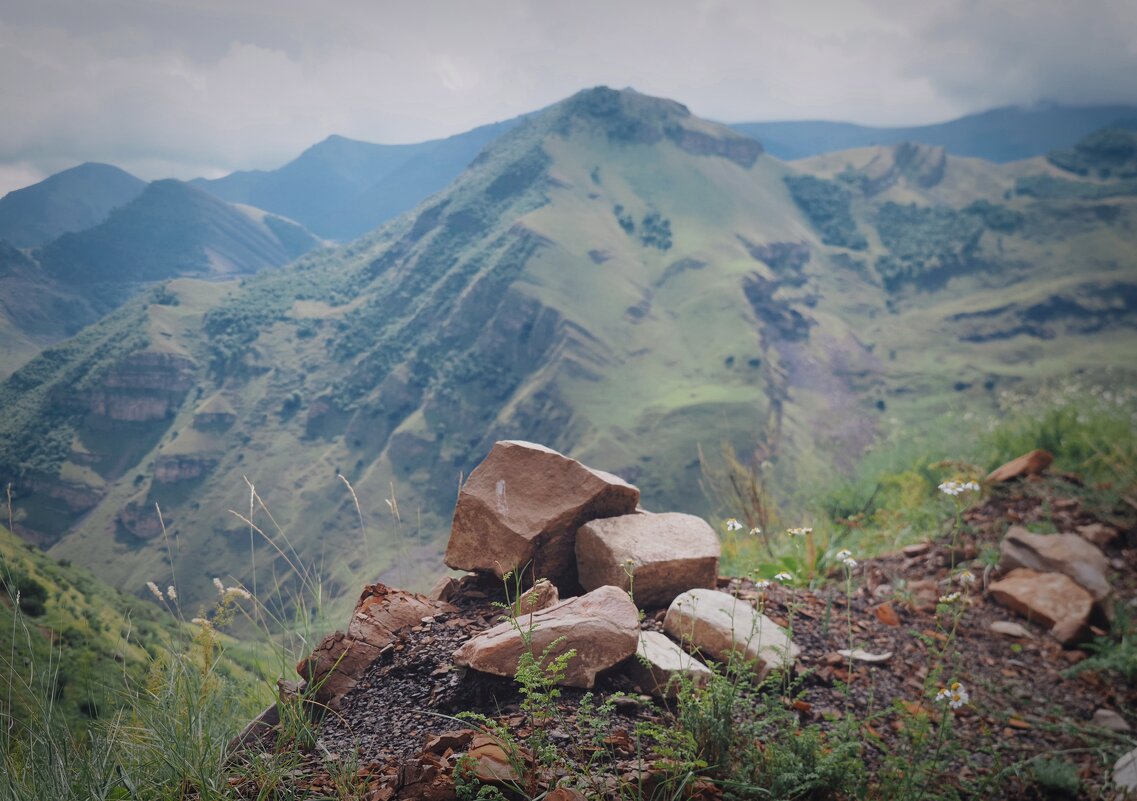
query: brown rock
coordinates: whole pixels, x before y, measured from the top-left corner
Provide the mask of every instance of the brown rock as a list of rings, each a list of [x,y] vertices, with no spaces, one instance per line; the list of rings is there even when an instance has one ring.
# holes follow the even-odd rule
[[[1097,602],[1103,601],[1110,594],[1110,586],[1106,575],[1109,567],[1107,559],[1098,547],[1075,534],[1035,534],[1020,526],[1011,526],[1001,544],[1000,570],[1007,570],[1023,567],[1042,572],[1054,572],[1066,574],[1090,593]]]
[[[586,591],[607,584],[633,590],[634,600],[641,608],[667,607],[679,593],[696,587],[715,588],[721,546],[715,531],[702,518],[680,513],[637,513],[593,521],[582,526],[576,535],[576,557],[580,583]]]
[[[392,589],[380,583],[365,587],[353,613],[346,633],[338,631],[324,638],[311,655],[297,664],[297,672],[315,688],[314,700],[336,710],[342,696],[356,684],[367,668],[386,646],[393,644],[402,629],[420,624],[423,618],[454,610],[451,606],[414,593]]]
[[[558,589],[553,583],[546,579],[539,579],[527,591],[523,592],[517,604],[517,613],[524,615],[548,608],[558,603],[560,599]]]
[[[1025,568],[1013,569],[1003,580],[992,583],[988,590],[994,600],[1004,606],[1051,629],[1051,634],[1065,645],[1072,644],[1084,633],[1094,601],[1088,592],[1066,575],[1058,573],[1041,573]]]
[[[484,734],[478,734],[473,737],[467,754],[473,772],[479,781],[492,784],[519,783],[521,777],[514,763],[524,761],[522,754],[509,752],[501,741],[494,737]]]
[[[531,653],[540,656],[553,641],[564,638],[550,653],[550,659],[575,648],[576,654],[569,662],[562,685],[590,688],[594,685],[596,674],[621,662],[636,651],[639,633],[638,610],[623,590],[610,586],[599,588],[585,595],[567,599],[547,608],[504,622],[473,637],[455,651],[454,659],[457,664],[499,676],[513,676],[526,646],[518,629],[519,625],[529,632]]]
[[[1013,479],[1042,473],[1049,467],[1053,460],[1053,456],[1045,450],[1036,449],[998,467],[987,476],[986,481],[993,483],[1005,482]]]
[[[780,667],[789,668],[801,650],[790,641],[789,634],[764,615],[759,613],[748,603],[723,592],[707,589],[693,589],[679,595],[669,607],[663,628],[672,637],[695,648],[701,654],[719,661],[727,661],[733,654],[753,663],[759,678],[763,678],[771,668]]]
[[[473,471],[461,489],[455,510],[445,561],[452,568],[491,572],[500,577],[511,571],[524,569],[527,577],[547,578],[566,588],[576,585],[575,536],[580,526],[592,520],[633,513],[639,498],[639,490],[615,476],[591,469],[574,460],[541,445],[518,441],[504,441],[496,443],[487,458]]]
[[[1119,531],[1114,527],[1098,522],[1076,527],[1077,534],[1089,542],[1100,548],[1104,548],[1109,546],[1119,537]]]

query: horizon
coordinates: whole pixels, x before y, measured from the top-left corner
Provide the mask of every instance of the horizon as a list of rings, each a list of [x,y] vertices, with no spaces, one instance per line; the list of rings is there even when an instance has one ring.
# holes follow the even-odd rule
[[[412,7],[392,2],[345,1],[331,14],[295,0],[226,4],[210,0],[181,0],[157,6],[110,0],[95,7],[70,0],[46,0],[35,4],[7,3],[0,13],[0,94],[11,113],[0,135],[0,195],[32,183],[89,160],[113,164],[143,179],[219,177],[238,170],[273,169],[331,134],[373,143],[414,143],[439,139],[540,109],[589,86],[635,87],[645,94],[676,99],[700,117],[734,122],[835,121],[875,127],[922,126],[1007,106],[1137,104],[1137,88],[1127,77],[1137,70],[1129,33],[1137,28],[1137,6],[1109,0],[1075,8],[1056,0],[1030,5],[977,6],[966,0],[943,0],[919,8],[893,0],[866,0],[853,4],[819,0],[787,8],[725,0],[605,3],[592,0],[572,9],[502,0],[488,10],[452,1]]]

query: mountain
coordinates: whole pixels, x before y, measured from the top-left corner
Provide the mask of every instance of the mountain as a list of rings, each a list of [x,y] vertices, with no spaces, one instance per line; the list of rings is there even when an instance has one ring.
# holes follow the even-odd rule
[[[305,151],[299,157],[275,171],[238,172],[217,180],[197,179],[192,183],[229,201],[251,205],[297,220],[322,237],[350,241],[418,204],[422,200],[447,186],[477,155],[485,145],[517,125],[521,118],[479,127],[445,139],[402,145],[380,145],[332,136]]]
[[[1074,143],[1098,129],[1114,126],[1137,129],[1137,106],[1115,105],[1087,106],[1066,106],[1053,104],[1031,108],[1004,107],[966,116],[944,123],[911,127],[867,127],[844,122],[802,121],[739,123],[730,125],[736,130],[760,140],[771,154],[782,159],[791,160],[860,147],[895,144],[906,141],[941,147],[952,155],[981,158],[1002,163],[1043,155],[1052,150],[1071,147]]]
[[[0,237],[18,248],[29,248],[41,245],[64,234],[89,228],[105,220],[112,210],[134,199],[146,188],[145,182],[114,166],[96,163],[86,163],[53,175],[32,186],[10,192],[0,199]]]
[[[346,603],[362,579],[419,587],[434,579],[459,482],[501,438],[533,439],[619,474],[641,486],[645,506],[708,514],[701,457],[729,442],[743,458],[767,460],[785,497],[815,477],[847,470],[882,431],[935,425],[949,408],[994,413],[998,394],[1078,371],[1132,381],[1121,365],[1137,343],[1137,199],[1126,179],[1083,179],[1040,158],[1001,166],[913,143],[860,149],[787,165],[750,138],[693,116],[676,102],[597,87],[532,116],[488,146],[448,189],[352,244],[234,282],[174,279],[40,355],[0,386],[0,481],[13,481],[19,533],[127,588],[167,579],[167,540],[179,543],[177,575],[201,577],[179,589],[190,604],[209,595],[208,575],[228,574],[268,583],[321,564],[326,596]]]
[[[66,234],[27,254],[0,239],[0,344],[0,376],[6,377],[37,354],[40,350],[80,331],[153,282],[185,275],[215,278],[249,274],[266,267],[277,267],[321,244],[305,229],[292,221],[251,208],[235,206],[180,181],[156,181],[101,223],[83,231]]]
[[[106,221],[88,230],[64,235],[39,250],[37,255],[46,273],[61,280],[82,283],[117,283],[160,280],[182,275],[216,276],[252,272],[266,266],[278,266],[315,247],[319,242],[302,227],[290,221],[252,209],[240,209],[186,183],[170,179],[152,182],[135,200],[114,211]]]

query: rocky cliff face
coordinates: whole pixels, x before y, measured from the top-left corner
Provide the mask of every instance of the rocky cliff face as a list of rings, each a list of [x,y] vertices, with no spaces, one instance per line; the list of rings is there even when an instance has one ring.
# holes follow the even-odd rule
[[[92,417],[115,422],[146,422],[164,419],[172,415],[194,383],[195,364],[191,359],[179,355],[147,351],[142,351],[131,355],[114,367],[96,389],[90,391],[85,398],[87,408]]]

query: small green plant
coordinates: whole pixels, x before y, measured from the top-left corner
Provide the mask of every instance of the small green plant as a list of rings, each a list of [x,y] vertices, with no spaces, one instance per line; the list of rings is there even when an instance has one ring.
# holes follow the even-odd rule
[[[1044,792],[1048,798],[1077,798],[1081,796],[1082,782],[1076,767],[1064,759],[1041,757],[1030,762],[1035,782]]]

